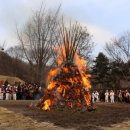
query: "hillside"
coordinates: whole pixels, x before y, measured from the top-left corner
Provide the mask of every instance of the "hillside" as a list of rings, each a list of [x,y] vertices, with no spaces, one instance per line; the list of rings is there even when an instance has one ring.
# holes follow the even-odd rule
[[[12,84],[15,82],[19,82],[24,83],[24,81],[17,77],[8,76],[0,75],[0,81],[4,81],[8,80],[9,83]]]
[[[30,78],[29,73],[29,65],[21,60],[17,58],[14,58],[10,56],[6,53],[4,52],[0,52],[0,75],[2,75],[14,77],[18,77],[23,80],[28,80],[29,76]]]

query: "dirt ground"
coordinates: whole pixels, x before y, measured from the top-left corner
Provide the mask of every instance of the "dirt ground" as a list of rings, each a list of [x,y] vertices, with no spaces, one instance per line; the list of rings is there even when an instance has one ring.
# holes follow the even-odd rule
[[[110,104],[109,102],[108,104],[104,103],[98,103],[96,104],[97,108],[96,111],[89,112],[87,111],[83,112],[79,111],[75,112],[71,110],[60,110],[54,109],[50,111],[44,111],[34,108],[29,108],[28,105],[32,103],[34,103],[34,101],[0,101],[0,130],[130,130],[130,104],[120,103]]]

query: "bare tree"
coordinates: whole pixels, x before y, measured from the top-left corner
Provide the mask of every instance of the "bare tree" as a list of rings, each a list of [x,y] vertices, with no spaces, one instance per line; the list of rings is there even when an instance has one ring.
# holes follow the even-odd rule
[[[88,61],[89,56],[91,53],[94,46],[93,42],[91,41],[91,37],[92,37],[88,32],[87,28],[80,25],[80,23],[76,22],[75,23],[65,24],[65,23],[62,18],[58,25],[57,35],[56,33],[55,38],[55,43],[53,47],[54,48],[58,48],[58,50],[56,49],[56,51],[60,52],[58,53],[54,53],[55,55],[56,60],[57,58],[57,56],[62,58],[61,60],[64,62],[73,62],[74,60],[75,54],[77,53],[81,56],[87,59]],[[60,55],[57,55],[58,54]]]
[[[65,50],[66,60],[73,60],[74,57],[77,50],[79,54],[83,56],[88,58],[90,53],[91,53],[93,47],[93,43],[91,41],[91,37],[86,28],[81,26],[78,22],[72,24],[71,21],[69,26],[64,23],[63,18],[61,18],[62,20],[59,19],[59,17],[60,5],[57,10],[52,12],[47,10],[46,9],[41,7],[41,9],[40,10],[35,12],[32,18],[30,19],[21,32],[17,29],[17,35],[20,42],[21,43],[24,54],[30,65],[32,69],[30,70],[32,71],[36,74],[37,80],[39,83],[40,81],[43,73],[48,63],[54,63],[54,58],[55,60],[57,55],[55,55],[54,51],[57,48],[63,49],[62,47],[64,44]]]
[[[54,34],[57,26],[57,21],[60,9],[60,5],[57,10],[52,12],[53,11],[46,10],[46,8],[41,7],[40,10],[36,11],[32,17],[25,26],[23,30],[20,33],[18,29],[17,30],[17,35],[20,42],[21,43],[24,54],[30,65],[32,69],[30,70],[36,73],[36,81],[40,82],[42,77],[42,75],[49,60],[52,55],[52,53],[50,49],[53,43],[54,38]]]
[[[119,61],[128,62],[130,59],[130,32],[125,32],[127,33],[123,33],[125,34],[121,36],[122,37],[112,39],[111,42],[107,43],[106,44],[105,49],[109,56],[113,59],[117,61]]]
[[[106,44],[105,49],[108,54],[110,57],[112,59],[118,63],[119,65],[118,69],[122,74],[126,81],[128,81],[128,76],[130,72],[129,62],[130,60],[130,32],[125,32],[124,35],[120,36],[122,37],[112,39],[111,42],[107,43]],[[127,70],[129,71],[126,71]]]
[[[22,46],[17,45],[13,47],[11,47],[5,51],[10,55],[10,56],[16,59],[24,60],[25,58],[23,54],[23,51]]]

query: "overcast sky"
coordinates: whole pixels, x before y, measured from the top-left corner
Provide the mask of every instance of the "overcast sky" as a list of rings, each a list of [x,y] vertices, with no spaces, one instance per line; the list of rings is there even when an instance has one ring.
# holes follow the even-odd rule
[[[6,41],[7,47],[15,45],[17,41],[15,34],[15,23],[16,23],[21,26],[27,21],[29,17],[31,17],[32,12],[39,8],[42,1],[45,3],[48,8],[57,8],[59,4],[62,4],[61,12],[66,16],[72,19],[77,20],[84,25],[86,25],[89,31],[93,36],[93,41],[95,42],[96,46],[95,54],[96,54],[100,51],[101,51],[106,42],[107,42],[113,37],[121,35],[123,32],[128,31],[130,30],[130,12],[129,14],[130,6],[130,0],[0,0],[0,44],[4,41]]]

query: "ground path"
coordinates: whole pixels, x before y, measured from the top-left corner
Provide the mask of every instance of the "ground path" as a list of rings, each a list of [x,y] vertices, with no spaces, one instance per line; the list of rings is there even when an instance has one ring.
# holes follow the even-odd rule
[[[27,108],[27,105],[34,101],[0,101],[0,130],[68,130],[76,130],[74,129],[81,130],[101,130],[99,129],[106,130],[130,130],[130,104],[122,104],[116,103],[118,104],[112,104],[98,103],[97,106],[97,110],[94,112],[85,112],[83,113],[79,112],[61,111],[57,110],[48,112],[32,109]]]

